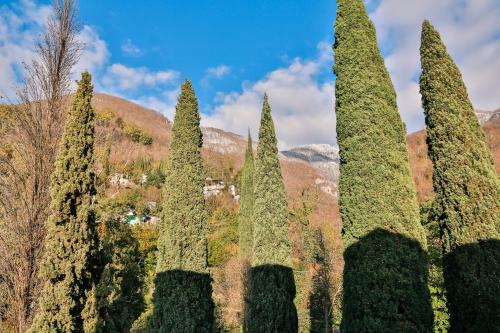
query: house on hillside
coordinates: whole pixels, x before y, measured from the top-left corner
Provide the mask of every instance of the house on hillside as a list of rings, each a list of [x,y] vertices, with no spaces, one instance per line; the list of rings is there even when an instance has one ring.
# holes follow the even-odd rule
[[[213,196],[220,195],[225,188],[225,184],[223,180],[218,179],[214,179],[208,176],[205,180],[205,185],[203,189],[205,198],[207,198]]]
[[[143,216],[138,216],[134,209],[130,209],[127,213],[124,218],[127,224],[132,225],[142,224],[140,225],[149,224],[156,224],[160,223],[160,218],[154,215],[150,215],[150,214]]]
[[[226,186],[223,180],[219,179],[215,179],[208,176],[205,180],[205,185],[203,189],[205,198],[222,194],[224,189],[226,189]],[[239,201],[239,195],[237,194],[237,190],[235,185],[231,184],[227,188],[230,195],[234,200]]]
[[[115,187],[124,188],[132,188],[135,184],[130,180],[129,180],[127,175],[125,174],[119,173],[115,173],[115,174],[111,176],[110,181],[111,186]]]

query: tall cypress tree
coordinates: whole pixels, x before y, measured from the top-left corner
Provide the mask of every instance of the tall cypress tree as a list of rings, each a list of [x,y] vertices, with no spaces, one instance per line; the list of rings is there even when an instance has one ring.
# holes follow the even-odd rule
[[[93,172],[94,162],[94,111],[91,105],[93,87],[90,74],[86,71],[82,76],[67,115],[67,120],[52,180],[52,214],[47,222],[47,232],[45,248],[45,256],[41,266],[41,275],[46,282],[42,292],[38,310],[31,328],[32,333],[57,332],[83,332],[84,322],[82,313],[88,294],[94,285],[96,278],[96,256],[98,252],[98,241],[93,203],[95,192],[95,176]]]
[[[335,24],[335,54],[337,137],[340,150],[340,211],[343,227],[342,233],[346,249],[345,254],[343,319],[342,326],[343,332],[386,332],[403,331],[426,332],[432,329],[432,313],[427,285],[427,262],[425,254],[425,234],[420,222],[415,190],[410,172],[405,137],[405,127],[398,113],[395,92],[377,44],[375,29],[361,0],[337,0],[338,8]]]
[[[201,156],[202,138],[197,100],[191,82],[187,80],[183,83],[176,108],[176,112],[172,132],[168,172],[166,176],[162,217],[158,242],[158,251],[157,274],[155,282],[154,309],[151,325],[154,332],[211,332],[213,324],[213,308],[211,283],[207,265],[207,231],[203,190],[203,168]]]
[[[448,53],[438,33],[429,22],[425,21],[422,28],[421,45],[421,54],[422,72],[420,80],[420,88],[428,133],[429,156],[433,163],[433,187],[436,195],[435,202],[437,206],[445,255],[444,266],[445,283],[447,288],[452,332],[500,332],[500,187],[494,167],[492,155],[485,140],[485,136],[475,115],[459,70]]]
[[[249,130],[248,135],[247,148],[245,156],[245,160],[241,177],[241,190],[239,218],[239,243],[241,266],[241,281],[242,285],[241,302],[243,318],[247,317],[248,306],[249,286],[253,241],[253,217],[254,195],[254,159],[251,135]]]
[[[254,195],[254,160],[252,142],[251,136],[249,131],[248,136],[247,148],[241,178],[241,196],[240,200],[241,202],[239,214],[239,244],[241,257],[244,259],[248,259],[252,253],[253,239],[253,217]]]
[[[250,276],[250,291],[247,315],[245,319],[245,332],[297,332],[297,314],[293,301],[296,293],[291,262],[291,241],[289,235],[289,224],[285,190],[278,155],[277,141],[267,93],[264,97],[262,115],[260,127],[254,178],[255,198],[253,214],[253,261]]]

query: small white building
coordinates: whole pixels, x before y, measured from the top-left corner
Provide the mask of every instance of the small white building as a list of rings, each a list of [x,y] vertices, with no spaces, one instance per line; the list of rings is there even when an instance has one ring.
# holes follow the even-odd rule
[[[111,186],[117,187],[121,187],[128,188],[132,187],[134,184],[133,182],[129,180],[127,175],[125,174],[119,173],[115,173],[115,174],[111,176],[110,181]]]
[[[207,198],[213,196],[220,195],[225,188],[225,186],[224,181],[220,180],[213,179],[209,177],[208,176],[205,180],[205,185],[203,189],[205,198]]]

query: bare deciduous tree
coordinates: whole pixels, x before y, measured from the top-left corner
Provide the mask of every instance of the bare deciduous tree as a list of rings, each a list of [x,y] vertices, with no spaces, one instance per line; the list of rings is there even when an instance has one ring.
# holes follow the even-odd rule
[[[77,38],[78,28],[76,20],[77,0],[55,0],[54,9],[47,22],[46,30],[36,48],[36,56],[32,63],[25,66],[25,77],[17,93],[18,101],[9,110],[11,125],[3,135],[2,140],[4,153],[0,153],[0,259],[0,287],[5,304],[0,304],[0,317],[5,327],[14,332],[25,332],[29,327],[34,313],[41,284],[38,274],[39,263],[42,255],[45,232],[45,223],[50,211],[50,180],[53,170],[65,117],[65,96],[69,94],[71,85],[71,72],[80,55],[81,45]]]

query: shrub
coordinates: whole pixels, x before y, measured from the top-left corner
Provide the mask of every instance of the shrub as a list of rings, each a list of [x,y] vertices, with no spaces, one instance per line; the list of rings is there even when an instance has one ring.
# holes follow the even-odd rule
[[[127,136],[134,142],[139,143],[145,145],[150,145],[153,143],[153,139],[151,135],[142,129],[132,124],[125,124],[123,129],[126,136]]]

